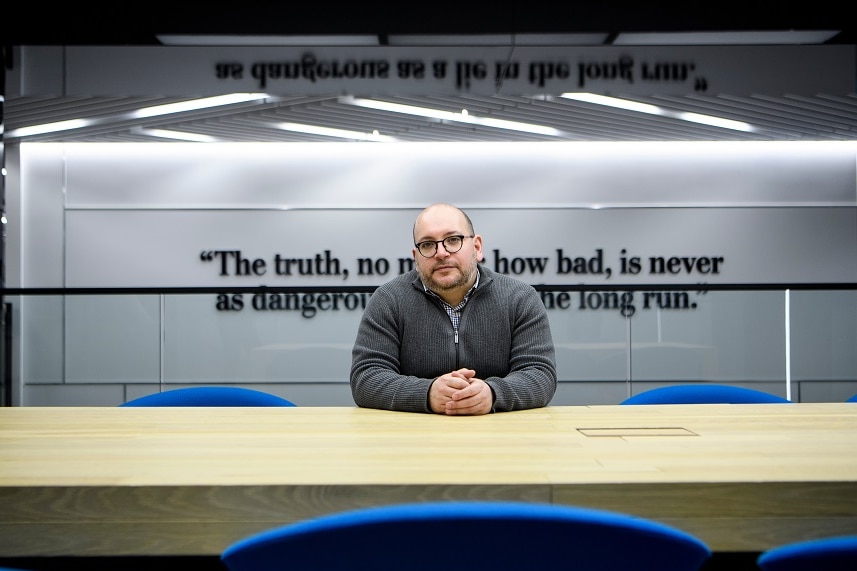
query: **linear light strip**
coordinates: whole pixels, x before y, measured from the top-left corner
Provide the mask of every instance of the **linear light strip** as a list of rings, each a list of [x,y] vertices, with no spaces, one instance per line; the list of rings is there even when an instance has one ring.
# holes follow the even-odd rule
[[[564,93],[559,97],[638,112],[667,117],[734,130],[745,132],[753,132],[758,131],[755,127],[747,123],[714,116],[687,112],[676,112],[657,106],[624,99],[611,97],[588,93]]]
[[[394,142],[398,139],[388,136],[380,135],[377,130],[371,133],[331,128],[320,126],[286,122],[273,125],[277,128],[284,130],[352,140],[383,142]]]
[[[371,99],[357,98],[350,96],[339,97],[339,102],[352,105],[384,111],[421,116],[446,121],[466,123],[490,127],[553,136],[561,136],[563,132],[555,128],[542,125],[532,124],[471,115],[465,110],[459,113],[382,101]]]
[[[132,119],[153,117],[188,111],[234,104],[270,98],[270,95],[263,93],[234,93],[230,94],[142,108],[132,112],[91,119],[76,119],[19,128],[8,132],[4,135],[11,139],[82,128],[100,124],[125,121]]]
[[[132,128],[132,133],[142,135],[163,138],[196,142],[218,142],[217,138],[207,135],[182,131],[162,129],[136,128]]]
[[[96,121],[84,119],[75,119],[25,127],[9,131],[5,136],[9,138],[18,138],[48,133],[57,132],[87,127],[97,123]]]
[[[132,117],[137,118],[144,118],[202,109],[227,105],[269,98],[268,94],[262,93],[234,93],[225,95],[211,97],[191,100],[174,103],[142,108],[132,113]]]

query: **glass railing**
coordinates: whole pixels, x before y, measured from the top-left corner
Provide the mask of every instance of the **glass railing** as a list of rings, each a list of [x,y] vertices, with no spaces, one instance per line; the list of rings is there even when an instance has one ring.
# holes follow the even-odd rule
[[[6,289],[4,293],[6,312],[3,373],[5,404],[41,406],[115,405],[134,397],[171,387],[204,384],[244,385],[274,392],[301,404],[318,406],[352,404],[348,382],[352,344],[364,306],[373,287],[327,288]],[[598,286],[537,286],[548,312],[556,349],[560,384],[552,405],[611,404],[646,388],[672,383],[713,382],[758,388],[798,401],[842,400],[857,391],[857,284],[799,285],[789,286],[706,286],[706,290],[690,290],[669,286],[625,286],[621,289]]]

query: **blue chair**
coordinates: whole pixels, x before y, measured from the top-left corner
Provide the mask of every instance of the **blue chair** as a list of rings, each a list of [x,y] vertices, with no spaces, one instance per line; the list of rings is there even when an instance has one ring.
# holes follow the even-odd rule
[[[638,571],[698,571],[712,553],[702,541],[680,530],[639,517],[601,510],[541,503],[492,501],[441,501],[366,508],[322,516],[255,534],[231,545],[220,556],[227,571],[279,571],[283,569],[322,571],[362,570],[381,571],[468,571],[493,569],[603,571],[626,569]]]
[[[857,393],[846,400],[846,402],[857,402]]]
[[[216,386],[197,386],[184,388],[174,389],[137,398],[120,405],[124,407],[269,407],[295,407],[294,403],[286,399],[266,392],[240,387]]]
[[[762,571],[852,571],[857,570],[857,535],[852,535],[804,541],[776,547],[763,552],[757,559],[757,564]]]
[[[788,399],[758,390],[727,385],[715,384],[682,384],[652,389],[635,395],[624,400],[619,404],[626,405],[669,404],[709,404],[713,403],[736,404],[771,403],[792,403]]]

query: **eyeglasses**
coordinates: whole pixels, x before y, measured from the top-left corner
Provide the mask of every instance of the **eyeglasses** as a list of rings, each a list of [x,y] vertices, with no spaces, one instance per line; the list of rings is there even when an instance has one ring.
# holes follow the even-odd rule
[[[415,245],[420,254],[427,258],[435,256],[438,250],[438,244],[443,244],[445,250],[451,254],[458,252],[462,247],[464,238],[472,238],[476,235],[463,236],[465,235],[453,235],[447,237],[442,240],[432,241],[425,241],[417,243]]]

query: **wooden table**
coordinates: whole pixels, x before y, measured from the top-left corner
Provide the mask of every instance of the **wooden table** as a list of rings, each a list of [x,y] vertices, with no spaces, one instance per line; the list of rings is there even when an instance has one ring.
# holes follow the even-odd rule
[[[556,407],[478,417],[450,417],[338,407],[257,408],[186,408],[34,407],[0,408],[0,557],[130,555],[213,555],[245,535],[329,512],[387,503],[449,499],[498,499],[580,505],[630,513],[658,520],[697,535],[715,551],[759,551],[791,541],[857,531],[857,403],[819,404],[587,406]]]

